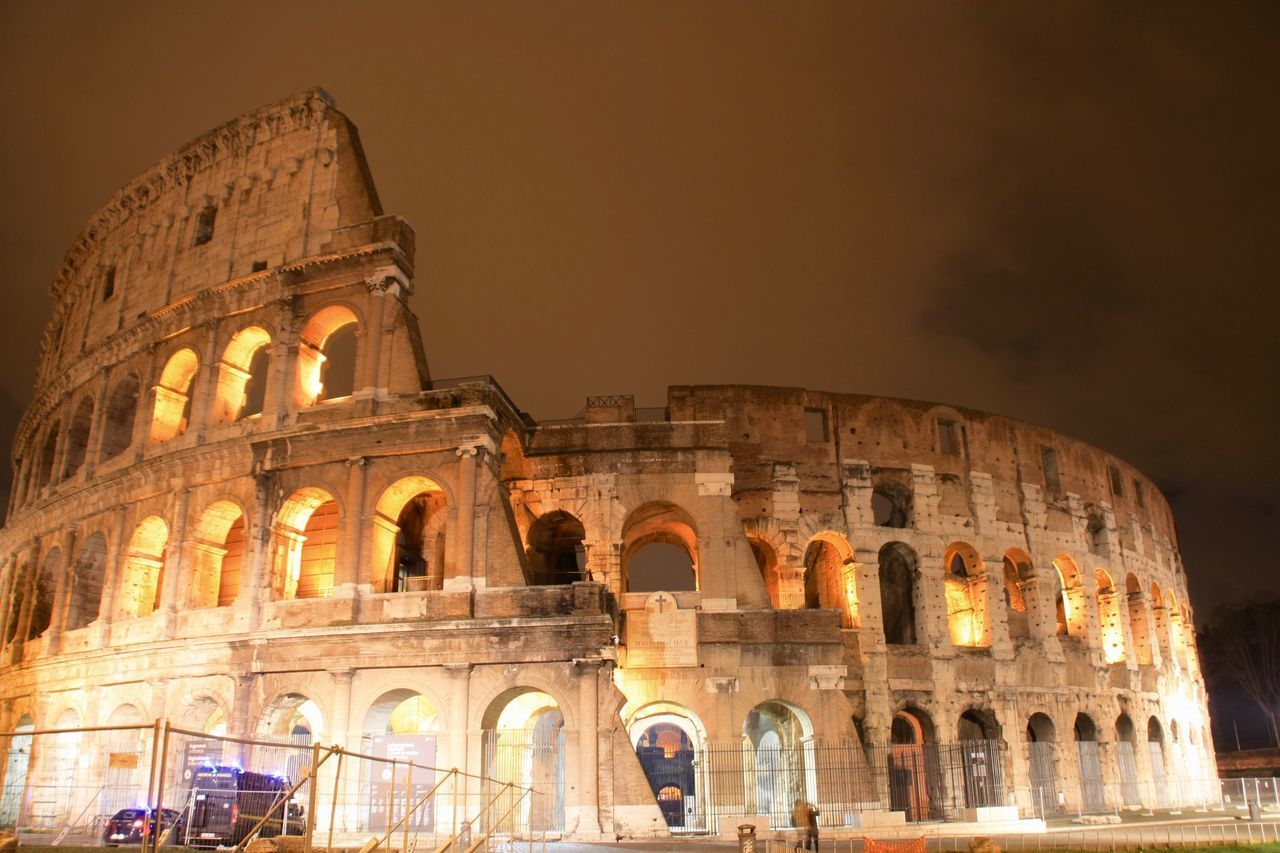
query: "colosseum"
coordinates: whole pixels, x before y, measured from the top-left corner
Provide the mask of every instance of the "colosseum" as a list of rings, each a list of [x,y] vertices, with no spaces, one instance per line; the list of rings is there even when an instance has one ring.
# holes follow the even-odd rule
[[[1169,507],[1156,486],[1122,459],[1042,427],[965,408],[880,397],[757,386],[671,386],[663,409],[637,408],[631,396],[590,397],[577,418],[535,422],[488,376],[434,379],[410,301],[415,288],[413,228],[382,209],[353,123],[317,88],[243,115],[190,142],[113,195],[80,233],[54,277],[34,396],[11,451],[15,484],[0,544],[0,729],[9,739],[0,824],[48,825],[117,805],[81,779],[111,777],[110,791],[147,783],[104,742],[119,733],[85,731],[71,760],[43,758],[30,733],[166,721],[202,733],[364,747],[413,738],[435,765],[542,786],[545,802],[519,819],[573,839],[728,833],[745,820],[788,828],[796,799],[814,803],[825,831],[927,827],[943,821],[1030,826],[1046,816],[1192,803],[1217,779],[1185,581]]]

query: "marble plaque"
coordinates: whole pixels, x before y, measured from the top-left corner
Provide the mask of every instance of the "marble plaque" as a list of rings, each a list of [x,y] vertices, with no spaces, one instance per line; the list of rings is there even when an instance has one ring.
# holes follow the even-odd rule
[[[680,610],[674,595],[662,591],[652,593],[646,600],[644,609],[627,611],[627,632],[626,640],[628,668],[698,666],[697,645],[696,612],[692,610]]]

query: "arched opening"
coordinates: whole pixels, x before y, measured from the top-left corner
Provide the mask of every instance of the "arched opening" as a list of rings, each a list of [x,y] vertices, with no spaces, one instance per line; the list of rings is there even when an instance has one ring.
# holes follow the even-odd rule
[[[91,535],[81,547],[73,570],[69,579],[71,586],[66,622],[66,630],[75,630],[85,627],[98,618],[101,606],[102,590],[105,571],[107,546],[105,536],[99,532]]]
[[[790,825],[796,800],[813,802],[817,800],[815,769],[811,745],[807,741],[812,726],[799,710],[784,702],[773,700],[759,704],[747,714],[743,728],[744,748],[750,748],[752,759],[748,766],[748,814],[769,815],[772,826]]]
[[[1051,718],[1042,713],[1034,713],[1028,720],[1026,735],[1028,747],[1032,801],[1035,814],[1042,816],[1060,811],[1057,781],[1056,758],[1056,728]]]
[[[1106,805],[1096,725],[1088,715],[1081,713],[1076,716],[1073,728],[1076,743],[1082,803],[1083,810],[1093,812],[1104,810]]]
[[[101,794],[101,814],[111,815],[121,809],[133,807],[146,802],[149,777],[146,758],[146,735],[148,731],[141,711],[134,704],[125,704],[116,708],[107,719],[107,726],[128,726],[135,727],[102,732],[100,736],[101,752],[105,754],[106,769]]]
[[[107,404],[102,427],[103,433],[100,452],[103,459],[111,459],[117,457],[132,444],[140,387],[140,381],[136,375],[131,373],[125,375],[116,385],[112,391]]]
[[[698,589],[697,533],[692,518],[680,508],[664,502],[654,502],[643,506],[632,512],[623,526],[623,568],[624,588],[626,592],[681,591],[694,591]]]
[[[891,742],[888,771],[891,810],[904,812],[908,821],[917,822],[941,816],[941,795],[936,745],[932,721],[927,714],[920,710],[908,708],[896,713],[891,722],[890,738]]]
[[[1151,771],[1152,793],[1155,807],[1167,807],[1170,803],[1170,799],[1167,779],[1164,749],[1164,733],[1160,721],[1153,715],[1148,721],[1147,728],[1147,742],[1148,758]]]
[[[1126,609],[1136,662],[1140,665],[1148,666],[1153,664],[1153,656],[1150,627],[1145,596],[1140,583],[1134,573],[1129,573],[1126,578]]]
[[[81,399],[69,424],[66,439],[67,444],[64,459],[63,478],[70,478],[79,472],[84,463],[88,446],[93,416],[94,406],[92,398],[86,396]]]
[[[484,828],[512,835],[523,835],[540,832],[561,832],[564,828],[565,772],[564,717],[555,699],[546,693],[528,688],[513,688],[496,698],[486,711],[482,720],[482,760],[486,801],[492,800],[502,783],[510,783],[523,789],[534,788],[534,794],[517,802],[520,792],[510,797],[495,814],[508,813],[506,818]]]
[[[245,530],[244,515],[238,504],[223,499],[210,505],[201,515],[195,527],[190,552],[193,564],[189,606],[196,609],[228,606],[234,602],[239,592],[245,549]]]
[[[899,482],[892,480],[885,480],[878,483],[873,489],[871,501],[873,521],[875,525],[890,528],[906,528],[911,524],[912,494],[910,488]]]
[[[339,305],[330,305],[314,313],[303,329],[298,354],[300,403],[306,405],[349,397],[354,393],[358,322],[352,309]]]
[[[1085,599],[1080,573],[1074,562],[1069,557],[1060,556],[1053,561],[1057,584],[1055,603],[1058,636],[1084,637],[1087,629]]]
[[[405,787],[409,787],[409,802],[416,803],[428,795],[436,781],[434,767],[441,766],[437,759],[437,735],[440,725],[440,712],[428,697],[407,689],[386,692],[370,706],[363,724],[364,745],[361,751],[375,756],[413,762],[415,766],[392,774],[362,765],[362,789],[369,791],[369,830],[384,830],[403,820],[405,812]],[[435,827],[437,799],[433,798],[412,814],[409,825],[412,831],[431,832]],[[455,757],[451,760],[456,764],[461,762]]]
[[[40,569],[35,578],[35,583],[32,592],[33,598],[29,628],[27,639],[34,639],[45,633],[50,627],[53,615],[53,603],[57,574],[61,570],[62,558],[60,549],[54,548],[47,553],[41,562]]]
[[[1006,608],[1006,616],[1010,638],[1016,640],[1030,637],[1030,622],[1024,585],[1033,579],[1034,573],[1030,559],[1025,552],[1011,548],[1004,556],[1002,561],[1003,583],[1003,591]]]
[[[438,590],[443,588],[445,572],[447,506],[445,494],[439,484],[424,476],[414,475],[399,479],[383,492],[377,503],[373,520],[373,564],[376,573],[373,582],[378,591],[391,592]]]
[[[1127,806],[1141,805],[1139,793],[1135,751],[1136,735],[1135,727],[1128,714],[1121,713],[1115,723],[1117,769],[1123,803]]]
[[[957,742],[963,769],[964,800],[966,807],[973,808],[1004,805],[1003,778],[1003,764],[1001,750],[1001,729],[993,713],[983,710],[969,709],[961,714],[957,727]]]
[[[336,542],[340,518],[337,503],[328,492],[313,486],[295,491],[278,512],[274,529],[274,568],[272,574],[272,593],[274,598],[283,599],[327,597],[332,594],[336,557]]]
[[[118,619],[136,618],[152,613],[159,605],[164,566],[167,552],[169,530],[164,520],[157,516],[148,516],[136,527],[127,547],[118,593]]]
[[[665,821],[669,827],[692,828],[690,820],[686,820],[686,812],[691,819],[696,813],[697,792],[694,768],[695,754],[694,742],[684,728],[672,722],[657,722],[646,727],[635,742],[636,753]]]
[[[753,536],[748,536],[748,540],[753,556],[761,575],[770,599],[771,606],[775,609],[782,609],[782,593],[781,578],[778,567],[777,553],[770,543],[759,537]]]
[[[60,421],[54,421],[47,430],[39,457],[37,483],[37,488],[43,488],[49,485],[52,481],[56,455],[58,436],[60,429]]]
[[[952,644],[957,646],[974,647],[990,645],[986,624],[986,579],[983,564],[975,549],[966,543],[953,543],[944,554],[945,575],[944,580],[944,593],[947,605],[949,631]]]
[[[216,736],[224,736],[228,734],[227,716],[224,709],[217,700],[209,696],[198,696],[191,699],[181,711],[178,725],[183,728],[197,731]],[[208,742],[200,745],[197,749],[204,759],[213,764],[221,759],[221,744],[216,742]]]
[[[567,584],[584,580],[586,576],[585,528],[581,521],[563,510],[556,510],[545,514],[534,521],[529,530],[527,553],[530,571],[529,585],[552,585]]]
[[[278,747],[254,746],[255,767],[296,782],[301,779],[311,761],[311,744],[323,736],[325,729],[323,714],[315,701],[300,693],[287,693],[277,697],[264,710],[258,727],[259,738],[280,743]]]
[[[823,608],[840,609],[842,616],[842,627],[853,628],[859,624],[856,565],[853,551],[843,537],[833,533],[823,533],[811,540],[803,556],[805,607],[809,609]]]
[[[915,552],[902,542],[891,542],[882,547],[878,555],[880,592],[885,642],[890,645],[911,645],[918,642],[915,617],[915,580],[917,573],[917,560]]]
[[[151,429],[151,443],[159,443],[170,440],[184,432],[188,425],[191,413],[191,397],[192,385],[199,366],[198,359],[194,351],[188,348],[183,348],[174,353],[168,360],[154,389],[155,399]]]
[[[10,738],[6,758],[3,790],[0,794],[0,826],[11,827],[17,823],[26,795],[27,781],[33,741],[34,721],[29,715],[22,715],[14,729],[15,734]]]
[[[262,326],[253,325],[240,330],[232,338],[225,350],[219,365],[214,410],[214,420],[222,424],[262,414],[265,397],[267,375],[269,368],[269,347],[271,340],[269,333]]]

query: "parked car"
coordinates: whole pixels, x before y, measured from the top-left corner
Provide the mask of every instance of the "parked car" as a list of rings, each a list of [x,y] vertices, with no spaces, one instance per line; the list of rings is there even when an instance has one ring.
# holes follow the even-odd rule
[[[141,844],[144,838],[149,837],[156,830],[155,811],[150,809],[131,808],[118,810],[107,822],[103,832],[102,840],[105,845],[110,846]],[[174,837],[181,837],[185,817],[177,810],[165,808],[160,810],[162,821],[162,832],[176,826]]]

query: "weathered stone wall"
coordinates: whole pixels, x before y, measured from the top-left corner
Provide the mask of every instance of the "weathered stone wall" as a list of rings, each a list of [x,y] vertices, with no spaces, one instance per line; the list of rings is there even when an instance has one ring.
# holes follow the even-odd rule
[[[31,715],[39,725],[164,716],[199,729],[219,710],[234,733],[270,733],[282,708],[305,697],[317,707],[313,735],[351,745],[387,723],[378,703],[389,696],[422,695],[439,711],[440,764],[479,769],[484,734],[516,695],[541,690],[563,714],[568,769],[566,829],[577,836],[660,833],[664,826],[633,745],[657,721],[680,725],[698,749],[741,744],[759,713],[774,714],[811,743],[890,742],[893,721],[908,716],[942,744],[961,739],[960,715],[976,711],[997,728],[1020,805],[1029,809],[1026,728],[1035,713],[1051,719],[1062,773],[1076,773],[1071,731],[1083,713],[1112,750],[1119,716],[1183,732],[1176,753],[1211,774],[1205,705],[1182,569],[1167,505],[1155,486],[1121,459],[1043,428],[980,412],[884,398],[745,386],[672,387],[665,411],[637,410],[629,397],[591,399],[583,419],[535,424],[490,380],[432,381],[412,312],[413,230],[380,210],[352,125],[316,90],[255,111],[197,140],[121,191],[81,234],[52,285],[55,307],[32,401],[14,446],[15,487],[8,524],[0,534],[0,731]],[[643,560],[660,550],[678,555],[688,580],[655,595]],[[207,242],[195,237],[208,208],[216,210]]]

